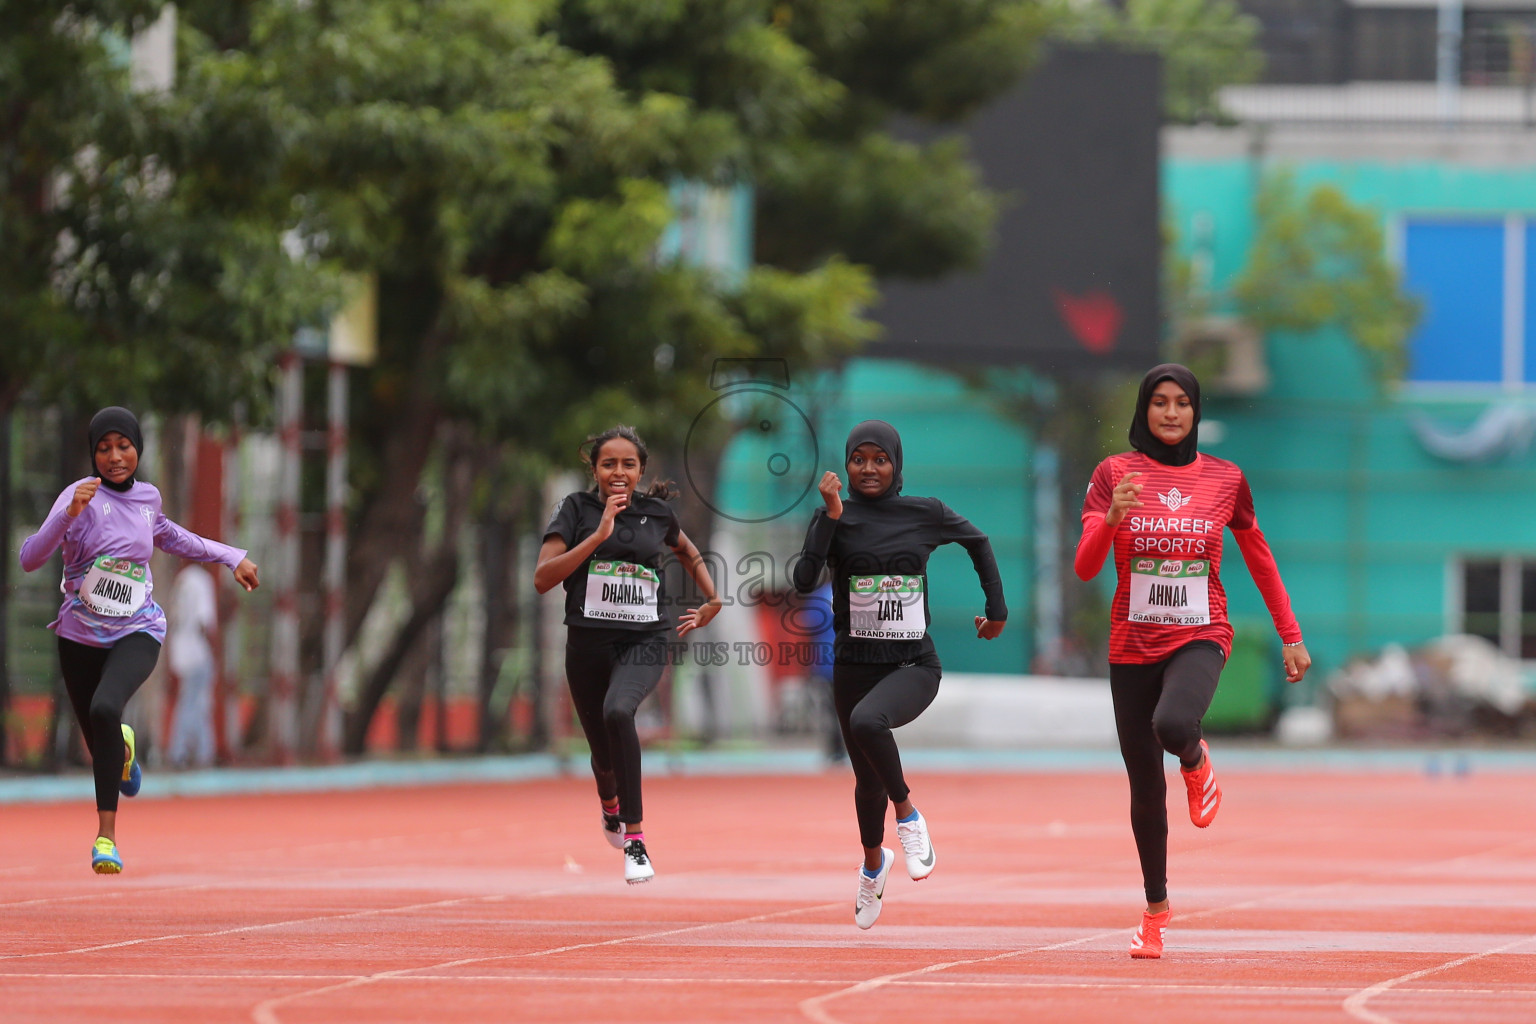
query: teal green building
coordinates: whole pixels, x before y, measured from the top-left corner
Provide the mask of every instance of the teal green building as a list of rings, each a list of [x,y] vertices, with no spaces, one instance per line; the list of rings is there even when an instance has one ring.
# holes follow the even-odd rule
[[[1335,330],[1273,335],[1258,342],[1260,382],[1237,388],[1208,380],[1201,448],[1243,467],[1316,664],[1306,696],[1349,658],[1458,631],[1485,635],[1514,657],[1536,659],[1536,267],[1536,144],[1519,133],[1424,130],[1289,137],[1282,130],[1265,137],[1262,147],[1242,128],[1167,131],[1162,169],[1164,216],[1218,298],[1244,265],[1255,235],[1254,199],[1266,172],[1285,168],[1303,190],[1327,182],[1379,215],[1387,247],[1424,312],[1409,345],[1407,380],[1381,381],[1352,341]],[[861,357],[837,372],[794,381],[787,394],[814,424],[820,468],[841,470],[841,444],[849,426],[866,417],[889,419],[904,435],[907,492],[936,495],[989,532],[1004,574],[1011,628],[993,645],[976,642],[971,624],[981,597],[963,549],[943,548],[932,561],[933,634],[951,671],[1023,673],[1033,664],[1051,587],[1078,585],[1045,562],[1037,503],[1048,468],[1028,432],[955,374],[894,360]],[[1233,544],[1223,570],[1250,673],[1273,672],[1264,689],[1280,688],[1278,648],[1266,610]],[[724,502],[765,510],[784,506],[783,483],[758,470],[770,454],[750,432],[738,436],[726,454],[720,484]],[[781,519],[746,528],[764,550],[794,551],[818,499],[814,489]],[[1062,558],[1076,538],[1077,481],[1062,480]]]
[[[1251,483],[1261,525],[1273,547],[1321,677],[1354,655],[1370,655],[1389,643],[1413,645],[1448,632],[1481,633],[1518,658],[1536,659],[1536,450],[1536,400],[1536,150],[1523,134],[1503,132],[1335,132],[1330,139],[1276,136],[1260,146],[1242,129],[1167,132],[1163,168],[1164,213],[1186,254],[1206,269],[1217,297],[1243,266],[1254,237],[1254,194],[1267,171],[1287,167],[1303,189],[1326,182],[1379,214],[1391,257],[1424,310],[1409,344],[1407,380],[1381,383],[1352,341],[1335,331],[1273,335],[1261,341],[1268,385],[1237,395],[1209,389],[1201,448],[1242,465]],[[1268,622],[1261,601],[1235,557],[1226,568],[1234,619]]]

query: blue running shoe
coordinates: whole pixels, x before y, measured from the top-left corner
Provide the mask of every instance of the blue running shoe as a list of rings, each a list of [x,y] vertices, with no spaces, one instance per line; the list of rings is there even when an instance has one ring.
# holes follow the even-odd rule
[[[91,865],[94,872],[98,874],[119,874],[123,868],[123,862],[113,840],[103,837],[98,837],[94,844]]]
[[[121,726],[127,753],[122,776],[119,786],[120,793],[129,797],[136,796],[140,790],[142,779],[142,770],[136,756],[136,738],[132,728],[125,724]]]

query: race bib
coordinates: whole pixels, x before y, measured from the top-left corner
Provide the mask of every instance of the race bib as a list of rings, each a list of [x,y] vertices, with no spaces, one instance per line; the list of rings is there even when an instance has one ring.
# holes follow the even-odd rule
[[[96,559],[87,571],[79,586],[78,597],[93,612],[104,617],[127,617],[133,615],[144,603],[148,595],[148,567],[127,560],[105,555]]]
[[[924,603],[925,579],[921,576],[886,575],[853,577],[849,581],[850,621],[849,637],[888,640],[919,640],[927,634]]]
[[[1167,559],[1136,557],[1131,560],[1129,621],[1144,623],[1185,626],[1210,624],[1209,592],[1209,560]]]
[[[595,560],[589,563],[584,616],[590,619],[630,622],[659,622],[658,600],[659,576],[652,569],[632,562],[602,561]]]

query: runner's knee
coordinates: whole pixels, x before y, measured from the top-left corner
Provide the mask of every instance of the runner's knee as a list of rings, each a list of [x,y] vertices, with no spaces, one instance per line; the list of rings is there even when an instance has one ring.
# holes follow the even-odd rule
[[[1153,730],[1163,749],[1176,755],[1182,756],[1198,745],[1201,737],[1200,720],[1186,715],[1159,712],[1153,715]]]
[[[860,706],[854,710],[849,719],[849,732],[861,746],[870,741],[879,739],[889,734],[890,730],[884,715],[878,712]]]

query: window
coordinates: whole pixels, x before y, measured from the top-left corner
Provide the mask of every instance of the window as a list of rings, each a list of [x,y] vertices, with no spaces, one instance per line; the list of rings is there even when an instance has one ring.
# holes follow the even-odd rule
[[[1483,637],[1498,645],[1506,654],[1525,660],[1536,660],[1536,560],[1513,556],[1497,559],[1465,559],[1460,564],[1456,581],[1459,585],[1458,631]]]
[[[1506,324],[1506,224],[1501,220],[1408,220],[1404,233],[1404,267],[1406,288],[1423,302],[1422,319],[1409,341],[1409,380],[1420,382],[1504,383],[1509,360],[1505,359],[1506,346],[1523,331],[1524,324]]]

